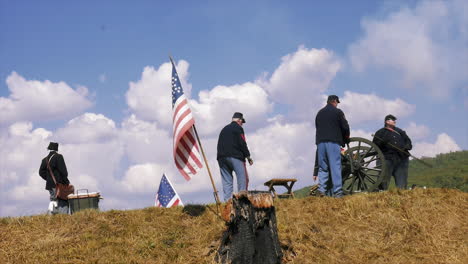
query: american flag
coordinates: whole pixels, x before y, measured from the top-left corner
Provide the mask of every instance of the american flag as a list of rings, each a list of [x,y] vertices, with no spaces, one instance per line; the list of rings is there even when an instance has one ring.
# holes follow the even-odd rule
[[[183,206],[183,204],[179,196],[174,189],[165,174],[163,174],[160,184],[158,192],[156,195],[155,202],[155,206],[158,207],[163,207],[167,208],[179,205]]]
[[[173,150],[175,163],[177,168],[187,181],[191,179],[192,175],[195,175],[203,166],[201,162],[201,157],[194,130],[194,121],[191,110],[188,104],[188,101],[185,96],[174,64],[171,58],[172,68],[172,99],[173,121]]]

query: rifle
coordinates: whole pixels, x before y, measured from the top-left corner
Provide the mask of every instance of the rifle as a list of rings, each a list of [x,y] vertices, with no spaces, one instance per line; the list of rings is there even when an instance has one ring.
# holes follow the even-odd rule
[[[434,167],[430,164],[414,156],[408,151],[406,151],[394,145],[389,142],[387,142],[382,139],[374,134],[371,135],[376,138],[382,142],[388,145],[404,154],[408,155],[414,159],[427,166],[431,168],[433,168]]]

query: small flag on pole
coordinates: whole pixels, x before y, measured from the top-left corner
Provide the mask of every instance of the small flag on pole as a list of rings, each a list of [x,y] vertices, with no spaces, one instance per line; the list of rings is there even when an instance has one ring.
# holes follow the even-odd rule
[[[172,68],[172,99],[173,121],[173,151],[175,163],[179,171],[187,181],[200,170],[203,166],[201,162],[201,157],[194,130],[194,121],[191,110],[188,104],[188,101],[185,96],[174,63],[171,58]]]
[[[168,178],[163,173],[160,184],[158,192],[156,195],[155,202],[155,206],[158,207],[163,207],[167,208],[180,205],[183,206],[183,204],[179,196],[176,192],[174,188],[172,186]]]

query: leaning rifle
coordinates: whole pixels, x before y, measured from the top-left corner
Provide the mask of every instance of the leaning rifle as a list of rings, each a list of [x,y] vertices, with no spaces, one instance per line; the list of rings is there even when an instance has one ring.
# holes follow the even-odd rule
[[[410,156],[414,159],[427,166],[431,168],[433,168],[434,167],[430,164],[414,156],[408,151],[406,151],[394,145],[389,142],[387,142],[382,139],[374,134],[372,134],[372,136],[384,143],[399,151],[400,152]]]

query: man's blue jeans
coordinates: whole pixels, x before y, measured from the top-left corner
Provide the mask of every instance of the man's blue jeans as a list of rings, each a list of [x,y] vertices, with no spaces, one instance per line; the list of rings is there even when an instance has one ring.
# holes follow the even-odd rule
[[[319,168],[318,172],[319,186],[318,191],[329,196],[339,197],[343,196],[342,186],[341,157],[341,149],[339,143],[327,142],[322,142],[317,145],[318,162]]]
[[[222,180],[224,198],[224,202],[228,200],[232,197],[233,189],[233,171],[235,172],[237,180],[238,191],[246,191],[248,188],[248,176],[245,162],[235,158],[231,157],[227,157],[223,158],[219,158],[218,162],[220,169]]]

